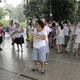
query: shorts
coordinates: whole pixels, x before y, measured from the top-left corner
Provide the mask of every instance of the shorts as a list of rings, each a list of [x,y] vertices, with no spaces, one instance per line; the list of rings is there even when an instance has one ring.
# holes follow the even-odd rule
[[[46,43],[46,53],[49,53],[49,45],[50,44]]]
[[[65,36],[65,44],[67,44],[69,39],[68,40],[68,36]]]
[[[38,60],[38,53],[39,55],[39,61],[45,62],[46,60],[46,47],[42,47],[38,49],[37,48],[33,48],[33,52],[32,59],[34,60]]]
[[[78,49],[79,47],[79,43],[74,43],[74,48]]]
[[[32,40],[32,35],[29,34],[28,37],[30,42],[31,38]]]

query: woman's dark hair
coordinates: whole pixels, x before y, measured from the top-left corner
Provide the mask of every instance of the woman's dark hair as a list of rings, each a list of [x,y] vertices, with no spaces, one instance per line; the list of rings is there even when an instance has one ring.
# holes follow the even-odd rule
[[[65,20],[64,19],[63,24],[67,24],[68,22],[69,21]]]
[[[59,23],[59,25],[61,28],[62,31],[63,29],[63,24]]]
[[[30,25],[34,22],[32,21],[28,24]]]
[[[56,25],[54,21],[52,24],[52,27],[56,27],[54,26]]]
[[[38,24],[42,27],[40,28],[44,28],[44,23],[40,20],[35,21],[39,23]]]
[[[78,21],[73,21],[76,22],[78,25]]]

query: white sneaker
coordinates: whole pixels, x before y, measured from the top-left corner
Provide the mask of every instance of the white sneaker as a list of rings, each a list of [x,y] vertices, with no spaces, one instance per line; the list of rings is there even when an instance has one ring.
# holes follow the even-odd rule
[[[19,50],[21,49],[17,49],[17,52],[21,51]]]

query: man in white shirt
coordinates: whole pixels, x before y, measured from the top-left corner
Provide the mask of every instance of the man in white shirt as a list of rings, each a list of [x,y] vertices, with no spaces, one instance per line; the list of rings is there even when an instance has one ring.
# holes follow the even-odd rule
[[[67,25],[64,26],[64,30],[65,42],[65,48],[67,46],[68,40],[69,30],[69,26],[68,28],[69,24],[68,22]]]
[[[52,29],[45,25],[44,30],[45,32],[46,30],[46,41],[45,39],[46,43],[46,59],[45,64],[48,64],[49,50],[49,43],[48,38],[48,34],[53,31]]]

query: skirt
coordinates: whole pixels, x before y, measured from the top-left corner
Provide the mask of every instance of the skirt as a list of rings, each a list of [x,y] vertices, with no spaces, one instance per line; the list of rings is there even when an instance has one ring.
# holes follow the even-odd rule
[[[0,44],[1,44],[3,40],[2,36],[0,36]]]
[[[24,39],[23,36],[19,38],[15,38],[14,42],[17,44],[23,44],[24,43]]]
[[[62,37],[58,36],[56,39],[56,45],[60,45],[64,44],[64,37]]]

